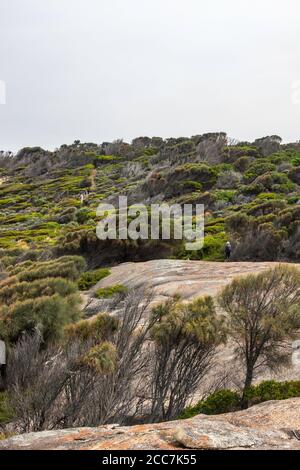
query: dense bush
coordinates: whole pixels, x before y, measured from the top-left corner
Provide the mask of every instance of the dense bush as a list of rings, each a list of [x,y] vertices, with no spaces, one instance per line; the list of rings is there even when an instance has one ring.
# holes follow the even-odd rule
[[[241,157],[237,160],[234,163],[234,169],[239,172],[244,173],[248,168],[252,162],[254,160],[251,158],[246,156],[242,156],[244,157]]]
[[[18,275],[19,281],[33,281],[39,279],[50,277],[60,277],[67,278],[73,281],[77,280],[82,272],[85,268],[86,264],[83,258],[79,256],[67,256],[46,262],[35,263],[31,265],[28,269],[22,270]]]
[[[53,341],[59,339],[63,333],[64,326],[72,322],[77,321],[80,317],[80,311],[79,307],[81,302],[80,298],[77,294],[73,294],[63,297],[58,294],[47,296],[41,296],[36,298],[19,301],[9,306],[2,306],[0,310],[0,323],[1,337],[7,341],[15,343],[22,333],[26,331],[30,332],[39,326],[45,342]]]
[[[168,181],[171,185],[172,181],[189,180],[198,181],[204,189],[208,189],[212,187],[216,183],[217,179],[217,171],[215,168],[203,163],[187,163],[187,164],[179,166],[168,176]]]
[[[112,336],[117,330],[119,325],[119,321],[114,317],[107,314],[100,314],[90,320],[82,320],[75,323],[70,324],[65,327],[65,334],[67,341],[74,341],[78,340],[82,341],[86,341],[90,339],[101,341],[107,340],[111,340]]]
[[[241,397],[239,393],[234,391],[228,390],[219,390],[215,392],[210,395],[205,399],[201,401],[196,405],[192,407],[187,408],[179,417],[179,419],[186,419],[190,418],[199,414],[216,415],[230,412],[238,410],[240,407]]]
[[[38,326],[46,342],[60,338],[63,334],[64,325],[80,319],[80,306],[81,300],[77,290],[77,285],[68,279],[76,280],[86,265],[82,257],[63,257],[55,260],[40,262],[28,260],[20,263],[11,269],[10,275],[0,282],[0,321],[2,338],[9,342],[16,342],[22,333],[26,331],[32,331]]]
[[[223,151],[223,157],[226,162],[233,163],[235,162],[242,157],[252,158],[256,158],[260,157],[260,152],[257,147],[248,145],[240,146],[242,145],[237,145],[235,146],[229,146],[224,148]]]
[[[205,236],[203,248],[197,251],[186,252],[185,257],[193,260],[220,261],[224,260],[225,255],[224,252],[224,247],[227,240],[226,234],[222,231],[223,232],[212,234],[208,234]]]
[[[184,412],[179,417],[179,419],[187,419],[199,414],[216,415],[236,411],[241,409],[242,401],[242,394],[239,392],[226,389],[214,392],[205,399],[200,401],[197,405],[186,408]],[[300,381],[283,382],[269,381],[265,381],[259,384],[249,387],[246,394],[250,406],[264,402],[274,400],[283,400],[295,397],[300,397]]]
[[[300,381],[280,382],[273,381],[265,381],[257,385],[253,385],[247,390],[246,395],[250,403],[250,404],[254,404],[272,400],[284,400],[290,398],[296,397],[300,397]]]
[[[17,282],[10,285],[4,285],[2,288],[0,282],[0,302],[10,305],[16,302],[43,296],[51,296],[55,294],[58,294],[62,296],[67,296],[75,293],[77,289],[75,284],[63,278],[46,278],[44,279],[39,279],[32,282]]]
[[[276,165],[275,165],[264,159],[260,159],[251,164],[248,168],[244,175],[244,180],[246,184],[252,183],[259,176],[269,172],[276,171]]]
[[[300,166],[298,166],[292,169],[288,172],[288,176],[291,181],[299,185],[300,183]]]
[[[286,174],[277,172],[273,171],[275,172],[266,173],[262,175],[257,177],[254,184],[264,187],[264,191],[268,190],[281,193],[287,193],[291,191],[295,188],[295,184],[291,181]]]
[[[109,275],[110,275],[110,270],[106,268],[100,268],[100,269],[92,271],[88,271],[82,274],[82,275],[78,281],[78,285],[79,289],[83,291],[89,289],[94,286],[98,282]]]

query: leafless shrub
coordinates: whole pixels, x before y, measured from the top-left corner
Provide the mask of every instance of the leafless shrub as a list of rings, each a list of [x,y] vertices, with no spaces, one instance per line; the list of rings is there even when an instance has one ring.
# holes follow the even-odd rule
[[[146,353],[148,333],[153,324],[143,319],[153,297],[142,290],[131,291],[124,301],[117,320],[103,314],[93,322],[81,321],[66,333],[69,337],[64,345],[43,347],[42,337],[38,331],[31,335],[24,335],[10,352],[8,367],[8,387],[11,404],[15,413],[18,430],[24,432],[79,426],[92,426],[114,422],[123,423],[128,415],[134,416],[145,399],[144,392],[145,379],[147,375],[148,357]],[[93,362],[87,360],[92,350]]]

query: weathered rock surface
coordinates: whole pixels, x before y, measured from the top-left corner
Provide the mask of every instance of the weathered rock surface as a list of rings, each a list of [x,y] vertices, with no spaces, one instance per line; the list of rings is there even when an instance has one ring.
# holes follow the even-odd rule
[[[300,450],[300,397],[283,401],[269,402],[258,405],[248,410],[216,416],[210,416],[200,415],[189,420],[128,427],[122,427],[115,425],[104,426],[97,428],[82,428],[26,434],[14,437],[0,442],[0,450],[45,450],[49,449],[64,450],[70,449],[75,450],[134,450],[138,449],[151,450],[160,449],[164,450],[185,449],[215,450],[220,449],[226,450],[235,449],[269,449]]]
[[[121,264],[111,269],[111,275],[102,280],[91,290],[90,295],[98,288],[106,287],[117,284],[122,284],[126,286],[130,289],[141,287],[148,287],[154,289],[156,300],[164,300],[176,294],[181,295],[183,299],[190,299],[197,296],[210,295],[214,296],[227,284],[234,278],[240,276],[252,273],[259,273],[267,269],[276,265],[276,263],[268,262],[234,262],[230,263],[175,260],[153,260],[146,262]]]
[[[153,305],[154,304],[164,301],[176,294],[181,295],[183,299],[188,300],[198,296],[207,295],[215,295],[227,284],[235,277],[245,275],[251,273],[259,273],[275,265],[277,263],[267,262],[235,262],[231,263],[173,260],[167,260],[163,259],[137,263],[131,262],[121,264],[111,269],[111,275],[101,281],[88,292],[82,294],[83,302],[83,307],[87,316],[91,316],[110,307],[111,300],[101,300],[93,297],[95,291],[99,288],[103,288],[117,284],[122,284],[131,289],[142,287],[149,287],[154,293]]]

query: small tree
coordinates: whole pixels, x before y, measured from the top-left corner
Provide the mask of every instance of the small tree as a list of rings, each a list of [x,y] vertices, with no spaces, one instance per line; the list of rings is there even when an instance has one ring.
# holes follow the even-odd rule
[[[151,380],[151,407],[150,422],[156,422],[173,419],[180,414],[197,389],[201,380],[213,366],[213,359],[218,346],[224,338],[223,319],[216,315],[215,308],[211,297],[204,297],[187,304],[180,302],[176,299],[156,307],[153,311],[151,319],[155,319],[155,323],[151,330],[151,335],[153,342],[153,370]]]
[[[289,358],[288,340],[293,339],[300,326],[300,314],[299,310],[300,292],[300,272],[294,267],[279,265],[278,267],[266,271],[258,275],[251,275],[233,280],[231,284],[225,287],[220,296],[220,304],[228,314],[228,332],[234,341],[236,355],[242,360],[245,370],[245,375],[243,389],[243,398],[245,406],[245,393],[252,383],[255,374],[265,367],[272,370],[277,369],[288,362]]]

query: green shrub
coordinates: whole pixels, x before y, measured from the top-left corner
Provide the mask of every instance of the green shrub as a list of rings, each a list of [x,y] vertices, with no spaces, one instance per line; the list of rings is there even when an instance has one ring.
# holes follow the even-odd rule
[[[60,278],[47,278],[43,279],[39,279],[32,282],[22,282],[4,286],[5,287],[0,288],[0,302],[9,305],[16,302],[43,296],[51,296],[55,294],[58,294],[64,297],[74,293],[77,291],[77,286],[66,279]]]
[[[96,291],[95,296],[95,297],[100,298],[108,298],[112,297],[116,294],[126,294],[128,290],[127,287],[119,284],[104,288],[100,288]]]
[[[112,336],[117,330],[119,325],[119,321],[114,317],[107,314],[100,314],[95,317],[89,320],[82,320],[78,322],[67,325],[65,329],[65,333],[68,340],[77,340],[86,341],[92,339],[96,340],[97,342],[107,340],[109,340]]]
[[[230,146],[226,147],[223,149],[224,159],[226,162],[233,163],[242,157],[247,157],[256,158],[260,157],[260,153],[257,147],[245,145],[241,145],[236,146]]]
[[[242,394],[238,392],[225,389],[217,391],[210,395],[205,400],[201,400],[196,406],[186,408],[183,413],[179,416],[179,419],[187,419],[199,414],[216,415],[236,411],[241,408],[242,400]],[[274,400],[283,400],[295,397],[300,397],[300,381],[283,382],[269,381],[265,381],[257,385],[253,385],[246,391],[246,397],[250,406],[264,402]]]
[[[78,281],[78,288],[83,291],[89,289],[99,282],[99,281],[108,276],[112,273],[111,272],[110,270],[106,268],[101,268],[96,270],[83,273]]]
[[[79,307],[81,300],[79,294],[72,294],[65,297],[56,294],[52,296],[45,296],[18,302],[10,306],[3,306],[0,310],[0,326],[1,336],[5,339],[11,342],[15,342],[20,336],[23,331],[33,331],[37,326],[41,331],[45,341],[57,341],[62,335],[65,325],[77,321],[80,317],[80,311]]]
[[[261,184],[256,183],[252,183],[252,184],[240,186],[239,191],[241,194],[246,195],[257,195],[265,191],[265,187],[260,183]]]
[[[224,201],[232,203],[236,194],[236,192],[237,191],[233,190],[219,189],[221,190],[216,190],[214,194],[217,201]]]
[[[220,261],[224,260],[224,247],[227,240],[225,233],[223,232],[213,235],[209,235],[205,236],[204,241],[204,245],[202,249],[198,251],[193,251],[190,256],[190,259],[197,259],[209,261]]]
[[[18,275],[20,281],[33,281],[39,279],[50,277],[60,277],[67,278],[74,281],[78,279],[80,275],[86,266],[85,260],[79,256],[65,256],[57,259],[46,262],[33,264],[32,266]]]
[[[178,166],[175,170],[168,175],[168,182],[169,184],[175,181],[186,180],[198,181],[202,185],[204,189],[208,189],[216,183],[218,174],[217,170],[215,168],[203,163],[188,163],[183,165]]]
[[[276,400],[284,400],[290,398],[296,397],[300,397],[300,381],[282,382],[277,382],[272,380],[270,381],[265,381],[256,386],[251,386],[248,390],[246,396],[251,404],[259,403],[267,401]]]
[[[180,416],[179,419],[187,419],[199,414],[216,415],[236,411],[239,407],[241,399],[240,395],[236,392],[229,390],[218,390],[212,394],[206,399],[199,402],[196,406],[187,408]]]
[[[268,172],[276,171],[276,166],[266,159],[260,159],[251,164],[244,175],[244,179],[245,183],[251,183],[259,176],[264,174]]]
[[[189,180],[188,180],[183,183],[183,188],[188,191],[190,192],[203,189],[201,183],[195,181]]]
[[[292,191],[295,187],[295,184],[289,180],[288,176],[284,173],[278,173],[280,172],[275,172],[266,173],[256,178],[255,184],[262,185],[265,190],[269,190],[274,192],[285,193]]]
[[[106,341],[102,343],[91,348],[85,355],[82,359],[83,364],[87,365],[91,369],[97,373],[106,374],[113,373],[116,367],[117,358],[117,354],[116,347],[111,343]]]

